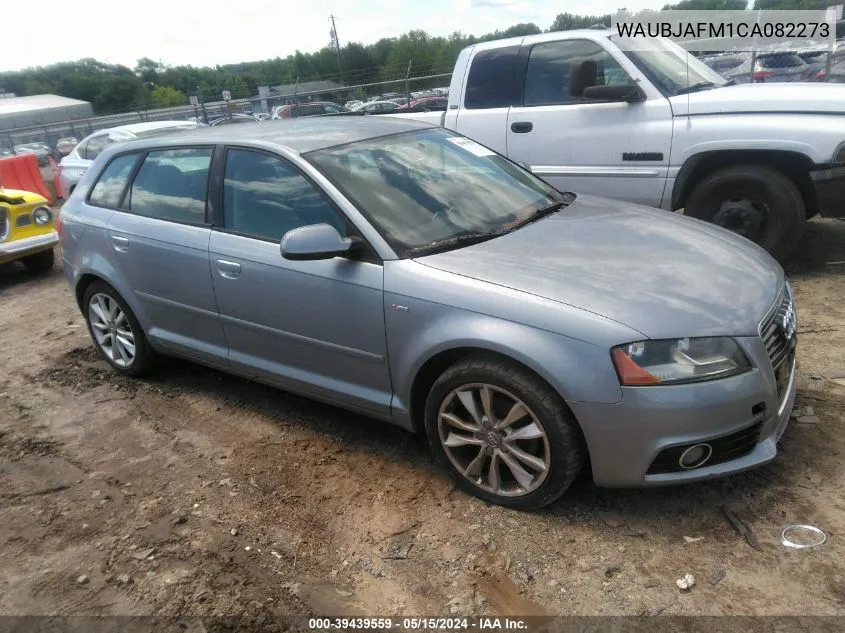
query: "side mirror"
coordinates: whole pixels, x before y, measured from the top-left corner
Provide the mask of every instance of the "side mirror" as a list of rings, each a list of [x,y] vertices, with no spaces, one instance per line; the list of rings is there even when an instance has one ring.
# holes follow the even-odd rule
[[[630,103],[645,101],[646,95],[637,84],[609,84],[611,85],[592,86],[585,88],[582,94],[585,99],[600,101],[618,101]]]
[[[328,224],[323,223],[296,228],[287,232],[282,239],[280,248],[282,257],[286,259],[298,261],[307,260],[319,260],[328,259],[347,254],[354,250],[357,244],[356,240],[342,237],[336,228]]]

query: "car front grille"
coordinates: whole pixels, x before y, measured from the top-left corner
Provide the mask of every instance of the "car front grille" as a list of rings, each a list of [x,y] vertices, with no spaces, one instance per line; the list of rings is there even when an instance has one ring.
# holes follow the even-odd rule
[[[760,327],[760,334],[773,368],[776,372],[790,357],[795,346],[797,322],[793,304],[791,289],[787,285],[779,304],[763,322]]]
[[[4,240],[7,236],[8,231],[9,227],[8,216],[8,212],[4,209],[0,209],[0,241]]]
[[[665,449],[658,454],[647,471],[648,475],[687,471],[679,465],[679,460],[685,451],[696,444],[703,443],[709,444],[712,450],[711,457],[701,467],[707,467],[740,458],[750,453],[759,440],[761,430],[763,423],[762,421],[735,433],[713,439]]]

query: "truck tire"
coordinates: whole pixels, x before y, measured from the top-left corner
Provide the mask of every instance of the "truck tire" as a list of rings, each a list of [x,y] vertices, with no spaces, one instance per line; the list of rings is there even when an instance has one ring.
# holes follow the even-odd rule
[[[532,510],[552,503],[564,493],[581,470],[586,457],[577,422],[560,396],[541,380],[514,362],[500,357],[478,354],[462,359],[447,369],[435,382],[428,395],[425,408],[425,426],[430,445],[438,461],[449,471],[458,487],[489,502],[513,509]]]
[[[806,211],[802,196],[794,182],[780,171],[764,165],[737,165],[718,170],[704,178],[694,189],[686,201],[684,214],[719,225],[756,242],[780,262],[784,262],[799,244],[805,227]]]

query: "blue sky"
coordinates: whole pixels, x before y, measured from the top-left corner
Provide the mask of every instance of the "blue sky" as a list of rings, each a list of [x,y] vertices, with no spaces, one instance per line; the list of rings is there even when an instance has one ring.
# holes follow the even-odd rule
[[[630,10],[662,6],[663,1],[629,0],[305,0],[244,0],[240,2],[212,0],[146,0],[135,5],[113,0],[81,0],[55,5],[56,10],[45,11],[45,4],[28,0],[8,0],[2,12],[3,22],[14,31],[28,34],[22,42],[13,37],[2,50],[0,70],[9,70],[86,57],[133,66],[138,58],[147,56],[168,64],[212,65],[287,56],[297,50],[314,51],[329,43],[329,14],[335,14],[341,44],[350,41],[369,43],[417,28],[441,36],[457,30],[478,35],[521,22],[535,22],[545,30],[560,12],[591,14],[611,13],[624,6]]]

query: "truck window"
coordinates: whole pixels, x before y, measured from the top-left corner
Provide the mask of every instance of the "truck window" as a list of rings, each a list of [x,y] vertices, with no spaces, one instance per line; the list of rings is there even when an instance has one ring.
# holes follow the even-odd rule
[[[512,79],[519,51],[519,46],[513,46],[479,52],[473,57],[467,81],[464,104],[467,109],[479,109],[507,107],[511,105],[512,87]]]
[[[595,62],[597,66],[596,85],[625,84],[631,81],[627,73],[606,50],[596,43],[588,40],[563,40],[538,44],[532,48],[527,67],[524,88],[524,106],[563,105],[582,102],[581,97],[570,94],[570,70],[578,63],[589,60]]]

